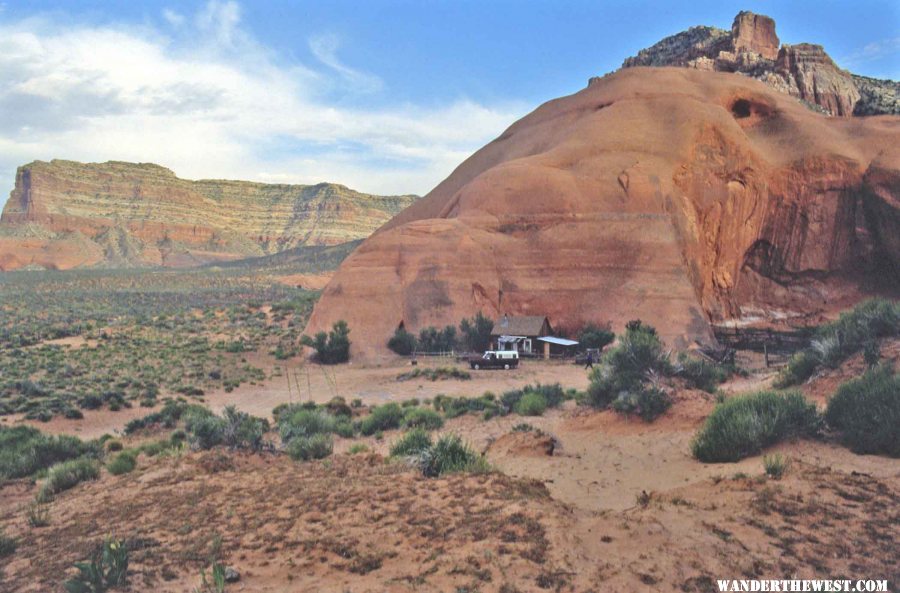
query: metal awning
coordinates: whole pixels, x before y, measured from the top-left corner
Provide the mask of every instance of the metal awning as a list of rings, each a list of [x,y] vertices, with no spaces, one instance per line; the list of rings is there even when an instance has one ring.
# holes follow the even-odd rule
[[[546,336],[542,337],[538,337],[537,340],[553,344],[564,346],[571,346],[579,344],[579,342],[574,340],[550,336]]]
[[[521,339],[525,339],[525,336],[515,336],[503,335],[498,338],[498,343],[506,343],[515,342]]]

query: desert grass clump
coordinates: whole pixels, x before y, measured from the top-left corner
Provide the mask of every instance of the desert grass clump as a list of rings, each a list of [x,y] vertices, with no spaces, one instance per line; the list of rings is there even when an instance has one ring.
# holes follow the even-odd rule
[[[900,377],[886,364],[868,371],[862,376],[842,384],[828,403],[825,415],[828,425],[840,433],[842,441],[848,445],[854,452],[864,454],[883,454],[893,457],[900,457]]]
[[[100,465],[95,459],[79,458],[54,465],[48,471],[47,477],[37,495],[37,500],[44,502],[52,500],[55,495],[63,491],[70,489],[84,481],[95,480],[100,477]]]
[[[17,548],[17,541],[13,538],[5,535],[0,528],[0,558],[5,558],[14,554]]]
[[[430,436],[427,431],[421,428],[414,428],[406,433],[390,447],[390,457],[405,457],[419,454],[432,446],[432,441]]]
[[[50,524],[50,504],[36,500],[33,500],[28,506],[26,513],[26,519],[29,526],[33,528],[39,528],[47,526]]]
[[[789,465],[789,460],[780,454],[776,454],[763,457],[763,465],[766,475],[774,479],[781,479],[785,473]]]
[[[368,452],[370,450],[368,446],[362,443],[355,443],[349,447],[348,452],[349,455],[354,455]]]
[[[299,436],[292,439],[287,446],[287,453],[294,461],[306,461],[316,459],[321,459],[330,456],[333,452],[333,437],[329,434],[318,433],[308,436]]]
[[[476,473],[484,473],[490,470],[490,466],[484,456],[477,453],[457,435],[444,435],[434,445],[420,453],[419,460],[419,465],[424,477],[437,477],[449,473],[469,472]]]
[[[392,402],[372,408],[369,415],[362,419],[360,426],[360,432],[367,437],[381,431],[399,428],[404,418],[404,413],[400,405]]]
[[[807,402],[801,393],[795,392],[784,394],[773,392],[760,392],[731,398],[718,405],[692,441],[692,453],[701,462],[733,462],[754,454],[785,439],[797,436],[810,436],[817,433],[822,423],[814,404]]]
[[[121,475],[129,473],[135,469],[137,465],[137,456],[135,451],[122,451],[115,456],[111,461],[107,463],[106,467],[110,474],[115,475]]]
[[[405,411],[402,425],[407,428],[420,428],[426,430],[436,430],[443,427],[444,421],[440,414],[433,409],[418,407],[410,407]]]

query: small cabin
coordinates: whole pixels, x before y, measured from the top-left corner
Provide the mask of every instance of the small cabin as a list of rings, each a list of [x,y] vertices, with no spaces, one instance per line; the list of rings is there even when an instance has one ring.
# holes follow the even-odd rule
[[[540,346],[537,342],[538,338],[553,335],[553,330],[548,318],[544,316],[512,316],[504,315],[495,323],[491,336],[491,340],[496,346],[496,350],[514,350],[525,356],[538,355]]]

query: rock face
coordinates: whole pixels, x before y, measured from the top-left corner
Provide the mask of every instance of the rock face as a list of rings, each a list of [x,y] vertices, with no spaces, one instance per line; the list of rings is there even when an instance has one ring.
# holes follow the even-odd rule
[[[302,245],[331,245],[364,238],[417,198],[413,196],[377,196],[360,193],[339,185],[273,185],[236,181],[211,180],[193,181],[179,179],[171,171],[157,165],[114,162],[92,165],[56,160],[48,163],[39,161],[18,168],[16,185],[0,217],[0,271],[32,267],[63,269],[81,266],[140,266],[144,265],[185,266],[271,254]]]
[[[711,323],[745,323],[762,319],[778,320],[841,308],[877,289],[897,296],[900,279],[900,117],[829,118],[751,78],[684,68],[627,68],[608,76],[576,94],[544,104],[464,162],[432,192],[391,220],[344,261],[315,308],[307,332],[326,329],[339,318],[349,322],[354,356],[372,357],[386,352],[384,344],[401,321],[413,332],[426,326],[454,323],[481,310],[487,315],[548,315],[555,327],[573,330],[588,322],[612,322],[615,332],[636,317],[653,324],[671,347],[712,342]]]
[[[706,70],[741,73],[760,80],[779,91],[789,94],[830,115],[849,117],[855,115],[900,114],[900,89],[896,82],[857,76],[839,68],[820,45],[805,43],[781,46],[775,31],[775,21],[769,17],[744,11],[736,16],[730,32],[712,27],[696,27],[667,38],[627,59],[623,63],[624,68],[639,66],[678,66]]]

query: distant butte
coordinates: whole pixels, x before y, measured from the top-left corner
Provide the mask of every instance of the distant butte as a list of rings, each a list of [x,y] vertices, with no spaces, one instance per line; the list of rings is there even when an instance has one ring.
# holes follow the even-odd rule
[[[762,81],[776,90],[793,96],[830,115],[847,117],[857,115],[900,114],[900,84],[894,81],[877,79],[856,75],[839,68],[820,45],[801,43],[794,45],[781,45],[775,31],[775,23],[772,18],[745,11],[736,16],[730,31],[706,26],[699,26],[666,38],[624,61],[623,68],[643,66],[674,66],[722,72],[737,72]]]
[[[18,168],[15,187],[0,216],[0,271],[27,268],[64,269],[79,267],[124,267],[157,266],[181,267],[274,254],[300,246],[333,245],[364,238],[415,200],[416,196],[379,196],[360,193],[340,185],[325,183],[307,186],[219,180],[190,181],[179,178],[170,170],[155,164],[115,162],[88,164],[56,160],[49,162],[38,161]]]

